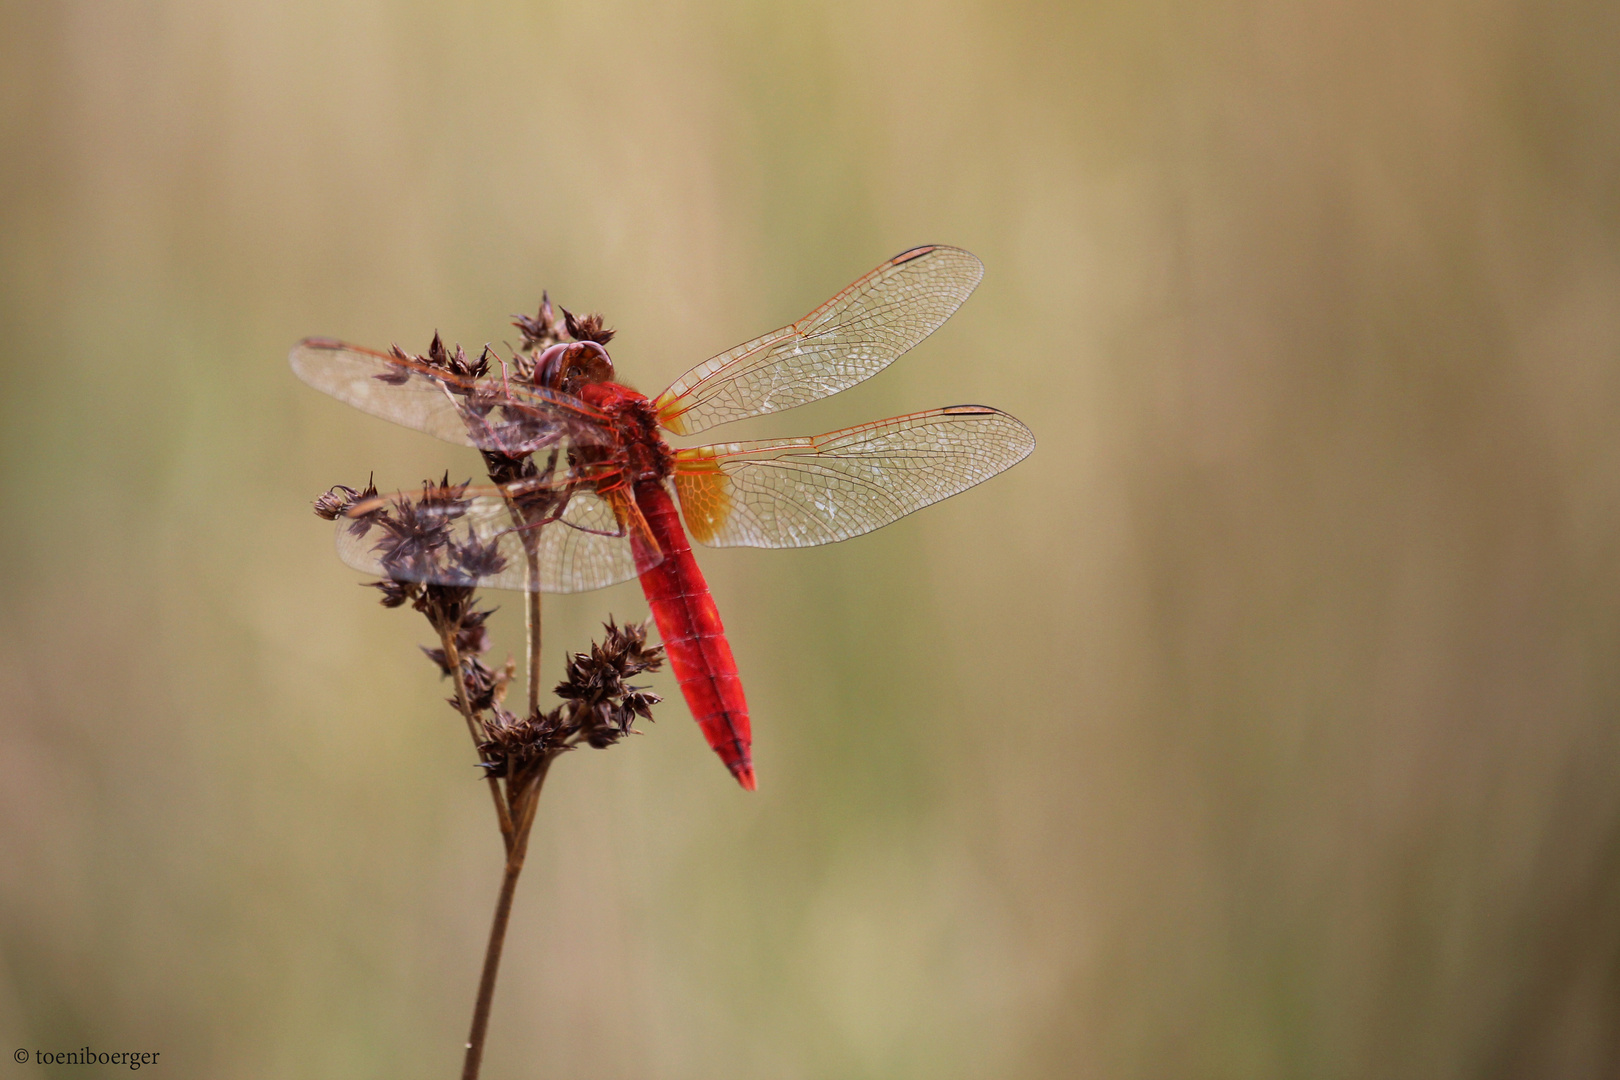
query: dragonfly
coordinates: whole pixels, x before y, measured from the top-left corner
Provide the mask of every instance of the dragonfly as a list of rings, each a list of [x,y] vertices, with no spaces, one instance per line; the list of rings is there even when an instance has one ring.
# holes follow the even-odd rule
[[[673,448],[666,439],[824,399],[869,379],[940,327],[979,285],[983,264],[963,249],[933,244],[908,250],[876,267],[801,319],[703,361],[651,399],[617,379],[599,317],[568,318],[566,331],[530,338],[505,361],[486,348],[475,360],[436,341],[427,356],[363,348],[326,338],[306,338],[290,352],[291,367],[303,381],[368,413],[482,451],[495,485],[457,487],[423,502],[371,493],[347,507],[338,523],[338,554],[355,569],[403,580],[572,594],[638,577],[684,698],[709,744],[744,789],[756,789],[748,705],[722,620],[687,538],[715,547],[793,548],[833,543],[865,534],[988,479],[1028,457],[1036,443],[1030,429],[1009,414],[980,404],[943,407],[806,437]],[[405,532],[389,511],[415,523]]]

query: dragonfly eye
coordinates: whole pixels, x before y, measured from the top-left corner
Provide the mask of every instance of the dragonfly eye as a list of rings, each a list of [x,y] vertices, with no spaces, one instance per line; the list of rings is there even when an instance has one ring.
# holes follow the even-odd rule
[[[545,349],[536,360],[535,383],[543,388],[576,395],[581,387],[588,384],[611,381],[615,374],[608,352],[599,344],[592,341],[558,343]]]

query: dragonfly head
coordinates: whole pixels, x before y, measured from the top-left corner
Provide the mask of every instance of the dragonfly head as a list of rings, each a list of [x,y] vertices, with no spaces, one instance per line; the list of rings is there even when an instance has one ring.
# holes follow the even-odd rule
[[[612,381],[614,374],[613,364],[605,348],[594,341],[575,341],[555,344],[545,349],[536,360],[534,380],[537,386],[577,396],[582,387],[589,384]]]

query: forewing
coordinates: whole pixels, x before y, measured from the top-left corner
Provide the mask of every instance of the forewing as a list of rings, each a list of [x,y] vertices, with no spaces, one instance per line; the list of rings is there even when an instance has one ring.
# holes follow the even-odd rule
[[[990,478],[1027,457],[1036,445],[1032,433],[1020,421],[995,409],[981,406],[957,406],[885,420],[811,438],[713,445],[676,452],[675,481],[688,531],[696,539],[711,546],[800,547],[836,542],[869,532]]]
[[[567,500],[530,519],[544,522],[519,528],[510,503],[495,488],[473,489],[450,505],[424,506],[410,493],[372,499],[337,520],[337,551],[343,562],[362,572],[403,581],[562,593],[587,591],[624,581],[638,574],[629,541],[610,504],[588,487],[559,494]],[[525,537],[532,538],[539,573],[530,578]]]
[[[322,338],[309,338],[297,345],[288,356],[293,370],[303,381],[365,412],[458,444],[510,453],[525,453],[580,444],[600,445],[608,439],[600,412],[574,398],[516,384],[497,375],[477,379],[465,378],[415,360]]]
[[[655,400],[661,424],[677,434],[690,434],[725,422],[796,407],[838,393],[876,374],[939,327],[971,293],[983,275],[983,265],[971,253],[953,247],[931,246],[911,249],[882,264],[799,321],[719,355],[688,371]]]

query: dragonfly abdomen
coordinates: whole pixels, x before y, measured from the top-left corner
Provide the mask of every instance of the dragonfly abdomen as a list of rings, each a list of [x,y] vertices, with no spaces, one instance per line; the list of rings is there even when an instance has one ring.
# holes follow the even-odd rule
[[[755,790],[749,716],[740,678],[716,605],[693,556],[673,500],[661,482],[649,480],[635,485],[635,500],[664,556],[653,566],[638,548],[639,576],[674,673],[692,713],[712,747],[745,789]]]

